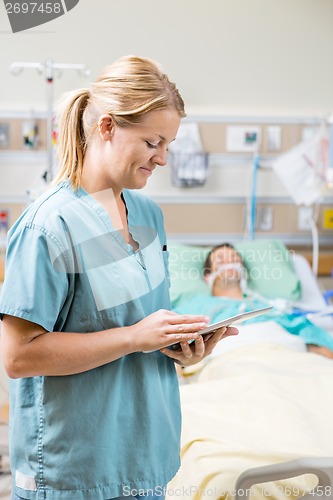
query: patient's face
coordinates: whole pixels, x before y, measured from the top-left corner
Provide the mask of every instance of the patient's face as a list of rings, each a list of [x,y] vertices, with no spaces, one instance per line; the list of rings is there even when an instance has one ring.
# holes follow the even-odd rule
[[[234,263],[242,264],[242,260],[239,254],[232,248],[222,247],[217,249],[212,253],[211,258],[211,272],[213,273],[218,272],[217,279],[223,280],[225,284],[237,281],[240,281],[240,270],[231,267],[229,268],[224,266],[230,264],[236,264]]]
[[[212,272],[216,272],[217,268],[224,264],[235,263],[235,262],[242,263],[242,260],[240,256],[235,250],[236,249],[226,247],[222,247],[217,249],[212,253],[211,258],[211,262]]]

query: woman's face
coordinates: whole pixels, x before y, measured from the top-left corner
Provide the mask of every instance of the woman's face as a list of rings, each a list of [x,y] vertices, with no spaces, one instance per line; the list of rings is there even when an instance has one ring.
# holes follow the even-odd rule
[[[104,147],[102,163],[102,174],[109,187],[111,187],[120,191],[124,188],[131,189],[139,189],[144,187],[155,169],[156,165],[165,166],[167,161],[167,149],[169,144],[175,139],[180,123],[180,118],[177,112],[172,109],[164,109],[147,113],[143,121],[139,124],[129,127],[121,127],[111,124],[109,135],[109,139],[104,139]]]

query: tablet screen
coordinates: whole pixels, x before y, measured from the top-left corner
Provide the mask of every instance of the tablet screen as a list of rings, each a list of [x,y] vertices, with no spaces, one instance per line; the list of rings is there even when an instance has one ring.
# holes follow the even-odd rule
[[[223,320],[210,325],[198,332],[202,335],[206,335],[214,332],[218,329],[225,326],[232,326],[236,324],[252,318],[260,315],[264,314],[272,309],[274,307],[270,306],[268,307],[262,308],[246,312],[227,318]],[[172,344],[169,348],[176,350],[181,348],[179,343],[175,343],[177,344]]]

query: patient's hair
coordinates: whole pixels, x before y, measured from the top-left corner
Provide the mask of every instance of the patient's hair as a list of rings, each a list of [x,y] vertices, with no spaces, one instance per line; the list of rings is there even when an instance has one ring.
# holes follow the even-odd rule
[[[204,263],[203,270],[203,276],[206,277],[207,275],[211,273],[211,264],[212,266],[211,258],[213,253],[217,250],[224,247],[236,250],[234,246],[230,243],[229,242],[225,242],[223,243],[218,245],[212,248],[210,252],[207,255]]]
[[[66,93],[59,104],[57,116],[58,136],[58,154],[59,172],[55,180],[56,183],[70,178],[75,189],[80,186],[84,156],[90,140],[97,130],[99,117],[104,114],[111,115],[116,125],[123,127],[129,127],[140,123],[149,111],[168,109],[175,109],[181,118],[185,116],[184,102],[176,87],[161,70],[155,62],[149,59],[132,56],[126,56],[119,59],[105,69],[93,84],[91,90],[87,88]]]

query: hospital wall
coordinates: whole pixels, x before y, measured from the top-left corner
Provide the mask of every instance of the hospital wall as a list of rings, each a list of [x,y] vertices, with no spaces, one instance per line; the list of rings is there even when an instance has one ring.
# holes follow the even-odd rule
[[[19,122],[34,115],[40,122],[40,141],[38,150],[30,151],[21,146],[0,148],[0,209],[8,210],[10,224],[27,203],[27,189],[36,193],[42,186],[41,178],[46,166],[44,123],[46,104],[46,87],[44,77],[34,70],[24,70],[18,77],[9,72],[10,63],[19,61],[83,63],[91,70],[91,76],[85,78],[74,71],[65,71],[56,77],[54,83],[54,100],[65,91],[81,86],[89,86],[101,68],[123,54],[138,54],[156,59],[179,87],[186,103],[188,118],[208,117],[206,123],[200,125],[205,148],[211,156],[208,179],[204,186],[186,189],[173,186],[170,177],[170,165],[156,170],[145,191],[161,205],[164,211],[167,230],[171,236],[188,241],[216,241],[222,234],[230,239],[242,239],[245,229],[245,213],[251,190],[252,163],[250,158],[246,161],[240,157],[227,162],[223,133],[225,122],[216,126],[219,117],[253,117],[253,124],[264,117],[278,117],[323,120],[333,111],[333,67],[330,63],[333,44],[333,3],[329,0],[232,0],[208,0],[204,2],[170,0],[166,3],[160,1],[102,0],[95,2],[80,0],[79,4],[66,15],[32,31],[12,35],[3,8],[0,4],[0,41],[2,46],[0,62],[0,123]],[[274,212],[270,231],[256,231],[260,237],[280,237],[290,244],[311,245],[311,233],[298,228],[298,212],[288,192],[270,168],[261,168],[258,174],[257,197],[258,206],[270,206]],[[329,250],[333,237],[332,230],[323,228],[324,209],[333,207],[332,191],[328,191],[318,205],[317,221],[322,244]],[[295,125],[293,143],[302,137],[302,130]]]

